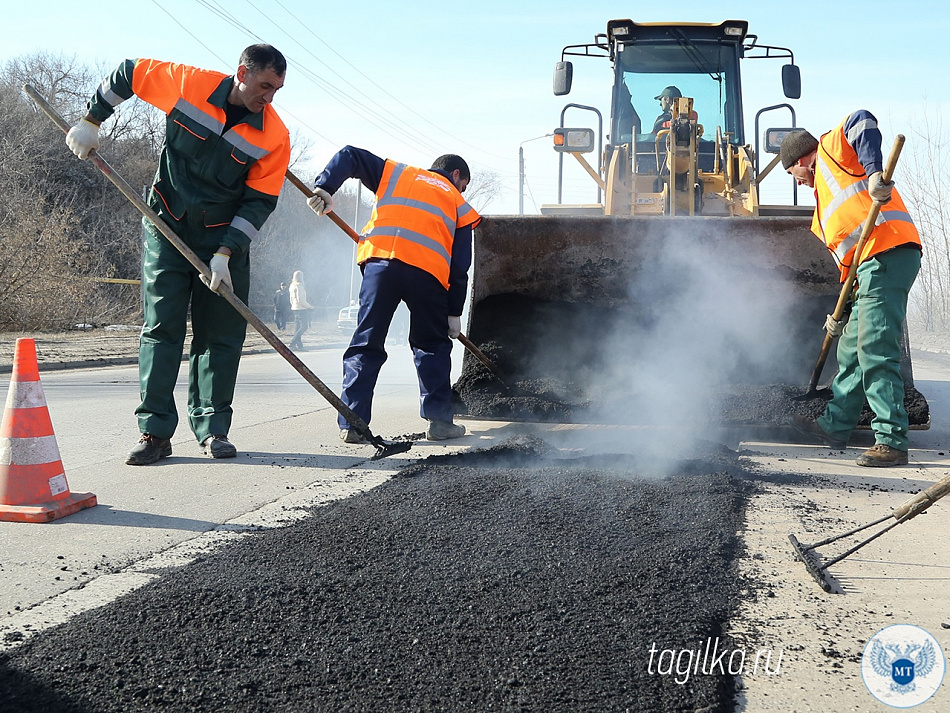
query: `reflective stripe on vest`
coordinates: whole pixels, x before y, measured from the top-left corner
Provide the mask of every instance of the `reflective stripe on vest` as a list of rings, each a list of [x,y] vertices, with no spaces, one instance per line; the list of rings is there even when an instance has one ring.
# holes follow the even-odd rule
[[[267,105],[259,115],[250,115],[221,135],[225,125],[226,114],[223,108],[210,102],[209,98],[218,91],[224,91],[221,84],[229,78],[223,73],[149,59],[137,59],[132,80],[132,91],[143,100],[155,106],[177,121],[174,111],[198,125],[189,128],[184,120],[178,122],[184,129],[198,135],[201,127],[218,136],[232,148],[238,150],[254,161],[247,173],[246,186],[268,195],[278,196],[283,184],[289,147],[286,128],[271,105]],[[110,100],[119,96],[111,89],[110,78],[106,78],[99,89],[100,95]],[[235,160],[245,160],[245,157],[234,156]]]
[[[823,240],[836,259],[844,280],[853,259],[853,253],[873,202],[868,193],[868,178],[844,131],[848,116],[836,129],[822,136],[816,158],[815,190],[818,205],[812,224],[812,231]],[[899,194],[895,188],[891,201],[882,208],[858,262],[897,246],[912,243],[920,244],[920,239],[915,226]],[[872,123],[869,119],[853,127],[849,134],[852,141],[862,130],[871,127]]]
[[[377,201],[370,221],[365,228],[358,248],[358,262],[362,263],[371,258],[395,259],[420,268],[436,277],[444,287],[448,290],[453,240],[457,228],[476,224],[481,219],[447,178],[435,173],[387,160],[377,193]]]

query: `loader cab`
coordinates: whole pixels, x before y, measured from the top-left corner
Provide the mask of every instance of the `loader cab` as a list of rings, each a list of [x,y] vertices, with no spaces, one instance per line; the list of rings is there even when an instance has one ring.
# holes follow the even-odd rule
[[[790,49],[757,44],[757,36],[748,34],[748,22],[731,19],[718,24],[688,23],[639,23],[624,19],[608,21],[607,32],[596,35],[594,44],[565,46],[555,70],[554,94],[558,96],[570,93],[574,73],[569,56],[609,58],[613,76],[609,119],[605,128],[603,148],[598,160],[599,186],[604,189],[603,215],[624,215],[642,213],[725,215],[758,215],[757,152],[746,142],[740,69],[741,60],[787,58],[792,61],[781,69],[785,97],[800,97],[800,77]],[[666,89],[676,98],[671,117],[663,114],[668,105],[658,101]],[[562,206],[563,156],[559,157],[558,206]],[[555,150],[572,153],[593,177],[594,171],[579,154],[555,145]],[[762,108],[755,117],[765,111],[791,106],[786,104]],[[599,114],[596,107],[568,104]],[[548,208],[547,212],[566,212],[570,207]]]
[[[731,21],[715,25],[660,25],[638,24],[628,20],[615,20],[608,23],[607,39],[614,70],[614,81],[609,142],[613,146],[627,144],[633,147],[637,162],[637,172],[655,171],[655,123],[662,114],[660,100],[655,98],[668,87],[675,87],[681,95],[692,99],[696,120],[704,129],[699,141],[699,170],[713,171],[716,128],[734,144],[744,143],[739,64],[747,22]]]

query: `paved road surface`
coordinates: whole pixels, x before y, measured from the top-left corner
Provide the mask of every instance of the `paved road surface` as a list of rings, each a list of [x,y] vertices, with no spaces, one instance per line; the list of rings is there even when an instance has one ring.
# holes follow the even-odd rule
[[[232,438],[242,453],[233,461],[213,461],[204,457],[185,428],[173,440],[174,456],[152,467],[124,466],[124,454],[137,438],[132,412],[137,402],[137,377],[133,366],[41,374],[71,490],[96,492],[100,505],[49,525],[0,524],[0,648],[15,645],[18,639],[162,575],[162,568],[182,562],[251,528],[276,525],[297,519],[308,504],[341,498],[375,486],[412,461],[436,453],[488,446],[515,432],[534,430],[564,449],[578,448],[576,430],[489,422],[467,422],[473,434],[450,445],[419,442],[404,456],[371,462],[372,448],[340,443],[333,410],[277,355],[248,356],[242,364]],[[728,446],[744,449],[751,464],[764,470],[805,474],[810,479],[799,485],[769,483],[749,508],[744,569],[749,576],[773,582],[771,594],[750,602],[732,628],[752,644],[785,654],[780,675],[744,677],[740,710],[890,710],[872,699],[862,684],[859,665],[864,642],[879,629],[896,622],[924,626],[950,651],[950,600],[940,592],[950,580],[950,560],[945,543],[950,530],[946,501],[834,568],[846,594],[825,595],[792,557],[785,536],[793,530],[804,540],[815,540],[880,517],[916,491],[950,473],[950,356],[915,354],[918,387],[928,397],[933,411],[933,429],[912,434],[911,466],[880,472],[853,466],[857,446],[844,453],[733,434]],[[372,427],[386,438],[421,432],[425,423],[418,417],[417,388],[408,349],[397,349],[383,371]],[[305,352],[302,358],[333,390],[339,389],[340,349]],[[602,438],[585,433],[584,448],[622,451],[624,446],[616,431]],[[918,710],[950,710],[949,685]],[[697,642],[669,642],[670,648],[694,646]]]

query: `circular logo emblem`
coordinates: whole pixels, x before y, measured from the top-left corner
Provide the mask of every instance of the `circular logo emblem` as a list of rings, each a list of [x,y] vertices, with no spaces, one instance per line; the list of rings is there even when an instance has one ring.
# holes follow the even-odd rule
[[[946,668],[946,662],[939,643],[930,633],[917,626],[902,624],[890,626],[876,633],[868,642],[863,651],[861,666],[863,680],[869,691],[876,699],[887,705],[897,708],[908,708],[916,706],[931,698],[942,683]]]

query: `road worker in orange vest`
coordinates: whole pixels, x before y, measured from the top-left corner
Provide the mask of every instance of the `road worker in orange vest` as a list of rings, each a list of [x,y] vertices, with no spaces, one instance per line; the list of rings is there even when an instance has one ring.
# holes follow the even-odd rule
[[[81,160],[99,147],[99,125],[111,116],[119,104],[134,95],[167,113],[165,142],[147,203],[211,269],[212,277],[207,281],[146,218],[143,275],[145,320],[140,341],[139,365],[141,404],[136,410],[141,437],[125,460],[130,465],[147,465],[172,454],[170,439],[179,423],[173,393],[180,365],[190,306],[192,325],[188,410],[190,427],[206,454],[214,458],[234,458],[237,449],[228,439],[232,416],[232,399],[246,331],[246,320],[226,301],[215,293],[224,282],[246,303],[249,295],[249,245],[276,206],[290,157],[289,132],[270,104],[283,83],[287,64],[282,54],[270,45],[257,44],[244,49],[234,75],[150,59],[128,59],[101,83],[88,104],[88,113],[68,132],[66,143]]]
[[[893,183],[883,182],[882,137],[875,117],[864,109],[848,115],[837,127],[817,140],[805,129],[788,133],[781,146],[780,157],[786,170],[799,184],[814,188],[817,206],[812,220],[812,232],[825,243],[840,268],[843,282],[853,261],[859,263],[850,319],[835,320],[829,315],[825,327],[831,335],[840,337],[836,351],[839,369],[832,384],[833,395],[823,415],[816,420],[801,416],[794,417],[795,428],[837,448],[846,446],[866,400],[874,414],[871,426],[875,435],[875,445],[857,458],[857,465],[876,467],[902,465],[908,463],[908,417],[904,404],[904,384],[900,369],[901,343],[909,292],[919,271],[921,260],[921,240],[913,221]],[[858,257],[853,254],[873,201],[883,204],[875,226]]]
[[[365,150],[348,145],[336,154],[315,181],[315,195],[307,203],[320,216],[332,209],[332,196],[348,178],[357,178],[376,195],[376,204],[359,242],[357,259],[363,274],[356,330],[344,355],[342,400],[364,421],[370,423],[373,396],[378,374],[387,357],[385,342],[396,308],[404,301],[410,313],[409,342],[412,349],[420,388],[420,414],[428,422],[427,439],[442,440],[460,437],[466,432],[464,426],[454,423],[451,401],[451,340],[459,336],[472,254],[472,231],[481,218],[462,196],[471,178],[468,165],[459,155],[442,155],[426,170],[379,157]],[[362,443],[362,437],[340,416],[341,438],[348,443]]]

